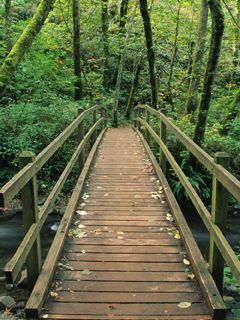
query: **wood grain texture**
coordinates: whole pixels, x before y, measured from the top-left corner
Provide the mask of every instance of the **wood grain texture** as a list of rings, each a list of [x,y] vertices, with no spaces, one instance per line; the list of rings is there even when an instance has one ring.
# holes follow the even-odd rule
[[[82,194],[67,237],[58,266],[54,274],[50,293],[43,306],[40,317],[48,315],[49,319],[120,319],[124,320],[145,319],[182,319],[207,320],[211,319],[207,304],[195,277],[192,281],[187,275],[192,272],[191,267],[183,263],[183,259],[189,260],[181,238],[177,237],[178,231],[168,205],[164,191],[153,171],[152,165],[139,138],[131,128],[108,130],[101,144],[85,188]],[[179,307],[179,303],[184,301],[191,302],[190,306],[184,309]]]

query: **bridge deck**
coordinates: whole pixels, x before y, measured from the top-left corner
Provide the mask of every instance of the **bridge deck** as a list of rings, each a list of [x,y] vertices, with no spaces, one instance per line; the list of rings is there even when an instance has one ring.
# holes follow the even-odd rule
[[[207,305],[196,279],[189,279],[193,276],[182,240],[175,225],[162,188],[153,170],[152,165],[138,136],[130,127],[122,129],[109,129],[104,137],[93,166],[67,238],[62,255],[62,259],[54,276],[51,292],[43,307],[41,317],[51,319],[185,319],[203,320],[212,319]]]

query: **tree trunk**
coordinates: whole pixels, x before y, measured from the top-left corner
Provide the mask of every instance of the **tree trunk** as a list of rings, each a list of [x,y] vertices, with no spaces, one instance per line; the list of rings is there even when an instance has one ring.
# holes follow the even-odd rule
[[[138,0],[136,0],[136,2],[134,5],[131,16],[129,22],[129,26],[127,29],[127,31],[124,42],[124,46],[121,54],[119,66],[118,68],[117,79],[115,87],[114,108],[114,110],[118,110],[119,104],[119,100],[121,85],[122,76],[123,68],[124,61],[127,50],[127,44],[128,40],[131,30],[136,13],[137,3]],[[117,128],[117,124],[115,123],[114,124]]]
[[[180,15],[181,5],[180,1],[178,1],[178,5],[177,18],[175,32],[174,40],[173,49],[170,66],[170,71],[168,80],[167,85],[167,95],[166,93],[167,98],[166,98],[168,102],[172,105],[173,104],[172,97],[172,85],[173,71],[177,53],[178,48],[177,45],[178,41],[179,29]]]
[[[129,0],[123,0],[121,1],[120,10],[120,21],[119,23],[120,31],[123,31],[125,28],[126,23],[127,19],[127,15],[128,7]]]
[[[191,41],[189,44],[188,61],[186,80],[188,88],[190,85],[190,81],[192,72],[193,62],[193,54],[195,43],[194,41]]]
[[[3,95],[6,86],[10,80],[14,73],[18,65],[21,61],[25,54],[31,46],[32,43],[37,35],[40,31],[48,15],[54,4],[55,0],[41,0],[33,17],[26,27],[17,41],[4,61],[0,69],[0,96]]]
[[[208,13],[208,4],[207,0],[202,0],[201,4],[200,21],[197,41],[194,55],[193,62],[192,70],[188,95],[186,106],[186,114],[190,114],[194,112],[197,108],[199,97],[198,98],[201,75],[202,64],[203,62],[204,51],[206,40],[207,31]]]
[[[108,35],[108,0],[102,0],[102,30],[103,50],[104,54],[103,73],[103,86],[106,88],[110,87],[109,86],[109,54]]]
[[[6,38],[6,42],[7,52],[11,52],[10,51],[12,47],[11,29],[12,19],[12,5],[11,0],[5,0],[5,20]]]
[[[156,109],[157,107],[158,100],[157,87],[156,77],[155,62],[155,55],[153,47],[152,30],[150,17],[148,9],[147,0],[139,0],[140,4],[140,8],[144,26],[146,44],[147,48],[147,54],[149,66],[150,81],[151,87],[152,103],[152,107]]]
[[[73,0],[72,5],[73,3],[73,42],[74,62],[74,74],[76,78],[75,79],[75,88],[74,97],[75,101],[81,100],[82,98],[82,85],[81,72],[82,74],[81,65],[81,59],[80,38],[80,28],[79,7],[79,0]]]
[[[240,59],[239,55],[240,47],[240,10],[240,0],[237,0],[237,16],[236,21],[238,25],[234,27],[236,28],[235,29],[234,33],[235,33],[234,46],[233,63],[234,67],[235,71],[234,69],[233,79],[235,83],[236,81],[236,70],[240,65]]]
[[[142,67],[142,62],[143,56],[141,53],[141,56],[136,59],[136,62],[134,72],[133,80],[129,96],[128,101],[126,113],[126,118],[129,119],[132,111],[134,99],[134,96],[138,86],[139,78]]]
[[[208,1],[211,13],[212,23],[212,30],[210,50],[204,80],[203,90],[199,107],[199,112],[194,134],[194,140],[197,144],[201,146],[203,142],[206,126],[207,118],[211,100],[212,90],[213,85],[220,53],[221,47],[222,38],[224,29],[224,16],[220,2],[220,0],[210,0]]]

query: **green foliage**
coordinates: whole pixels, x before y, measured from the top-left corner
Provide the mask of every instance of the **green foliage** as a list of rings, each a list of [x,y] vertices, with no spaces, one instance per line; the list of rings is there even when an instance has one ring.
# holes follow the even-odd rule
[[[76,104],[70,104],[69,101],[62,101],[61,104],[58,98],[56,102],[46,107],[38,104],[27,103],[11,104],[8,107],[0,109],[0,162],[1,166],[0,183],[1,185],[16,173],[18,166],[18,159],[19,155],[22,151],[29,150],[37,154],[53,140],[70,122],[76,114]],[[48,168],[44,171],[48,170],[48,174],[53,176],[59,169],[71,150],[65,149],[62,153],[63,157],[57,161],[54,166],[50,164]]]
[[[187,152],[182,152],[181,155],[181,162],[180,166],[188,178],[189,182],[191,183],[195,190],[197,192],[201,199],[205,200],[209,200],[211,195],[210,191],[210,187],[209,185],[211,181],[211,179],[207,173],[199,169],[197,172],[196,168],[191,164],[191,162],[189,159],[189,153]],[[171,185],[173,189],[174,193],[180,201],[187,200],[185,199],[189,200],[189,198],[184,188],[180,182],[172,169],[171,170]]]

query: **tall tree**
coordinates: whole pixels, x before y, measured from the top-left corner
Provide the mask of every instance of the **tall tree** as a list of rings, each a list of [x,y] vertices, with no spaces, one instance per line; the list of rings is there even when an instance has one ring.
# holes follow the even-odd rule
[[[73,3],[73,11],[72,9],[73,17],[73,42],[74,62],[74,74],[76,78],[75,79],[75,90],[74,95],[75,101],[83,99],[82,98],[82,93],[81,64],[81,59],[80,38],[80,28],[79,7],[79,0],[73,0],[72,5]]]
[[[156,109],[157,108],[158,98],[158,94],[156,77],[155,60],[155,53],[153,47],[153,43],[152,30],[150,17],[148,9],[148,5],[147,0],[139,0],[140,4],[140,8],[144,26],[146,44],[147,48],[147,54],[149,66],[149,71],[151,88],[152,100],[152,107]]]
[[[123,49],[121,53],[120,59],[117,76],[117,79],[115,87],[114,107],[114,110],[118,110],[119,104],[119,100],[121,85],[122,76],[123,68],[124,63],[127,50],[127,44],[133,24],[136,13],[137,6],[138,0],[136,0],[136,1],[133,7],[131,15],[129,21],[127,25],[127,31],[125,36]],[[114,123],[115,126],[118,126],[116,125],[118,124]]]
[[[136,91],[138,86],[139,78],[142,67],[143,54],[141,53],[139,57],[136,58],[135,63],[133,79],[132,83],[128,100],[126,112],[126,118],[129,119],[133,107],[134,97]]]
[[[102,32],[103,48],[104,54],[103,73],[103,85],[106,89],[109,85],[109,53],[108,34],[108,27],[109,29],[108,22],[108,0],[102,0]]]
[[[201,75],[203,61],[205,45],[206,41],[207,30],[208,14],[208,4],[207,0],[201,0],[201,6],[199,26],[197,41],[195,50],[194,54],[192,70],[187,100],[186,107],[186,113],[189,114],[193,113],[197,109],[199,98],[199,90]]]
[[[10,51],[12,47],[11,27],[12,21],[12,5],[11,0],[5,0],[5,24],[6,36],[6,40],[7,52],[11,52]]]
[[[180,18],[181,2],[178,0],[178,6],[176,22],[175,33],[174,37],[173,50],[170,65],[170,70],[168,79],[167,84],[167,100],[171,105],[173,104],[172,97],[172,82],[174,66],[177,54],[178,47],[178,43],[179,29]]]
[[[125,28],[126,23],[127,19],[127,15],[128,9],[129,0],[122,0],[120,6],[120,19],[119,23],[120,31],[124,30]]]
[[[209,107],[210,107],[211,96],[212,94],[212,89],[214,82],[221,46],[222,39],[224,28],[224,16],[221,5],[220,0],[210,0],[208,1],[210,9],[212,22],[212,30],[210,50],[204,79],[203,90],[200,103],[199,105],[198,116],[194,134],[194,140],[197,144],[201,146],[203,142],[204,138]]]
[[[235,33],[234,38],[234,57],[233,61],[234,67],[235,68],[233,77],[236,82],[236,70],[239,66],[240,68],[240,53],[239,55],[240,49],[240,0],[237,0],[237,14],[236,21],[237,25],[235,25],[234,32]]]
[[[8,83],[13,75],[18,65],[30,47],[35,38],[40,31],[50,11],[53,7],[55,0],[41,0],[33,17],[26,27],[6,58],[0,68],[0,96],[2,96],[5,88]]]

